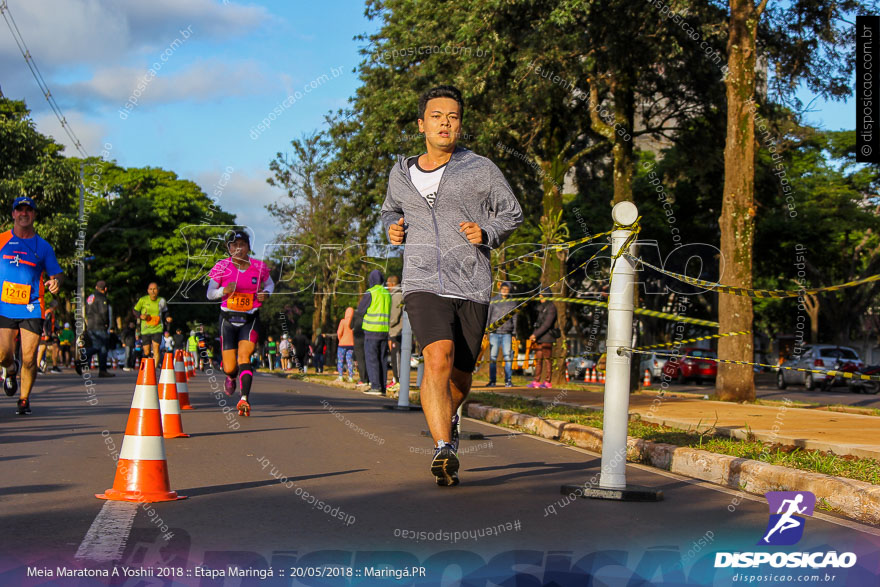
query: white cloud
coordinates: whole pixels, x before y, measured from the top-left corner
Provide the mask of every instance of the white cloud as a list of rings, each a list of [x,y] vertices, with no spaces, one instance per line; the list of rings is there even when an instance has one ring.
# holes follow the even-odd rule
[[[106,125],[90,120],[83,114],[77,111],[67,110],[64,114],[67,122],[88,154],[92,156],[99,156],[105,143],[107,135]],[[80,156],[78,152],[57,118],[52,112],[48,111],[44,113],[33,116],[36,127],[40,133],[51,136],[59,143],[66,147],[64,154],[68,156],[76,157]],[[116,158],[116,154],[111,154],[110,159]]]
[[[275,241],[275,237],[282,232],[282,228],[266,209],[266,205],[274,202],[282,195],[282,191],[265,183],[270,174],[268,170],[262,171],[233,169],[229,174],[229,179],[225,186],[219,185],[226,169],[219,166],[216,170],[197,173],[195,181],[209,196],[215,199],[220,208],[236,215],[236,223],[250,228],[254,237],[251,249],[262,259],[264,255],[264,246]],[[216,190],[220,190],[220,196],[216,196]]]
[[[184,29],[192,25],[193,38],[201,40],[224,40],[251,31],[268,20],[270,15],[265,7],[218,3],[211,0],[154,0],[147,2],[140,0],[42,0],[29,2],[11,2],[11,11],[20,31],[40,68],[47,74],[61,67],[80,64],[95,65],[118,64],[130,55],[154,51],[158,39],[173,40]],[[13,61],[21,62],[22,58],[13,38],[7,33],[0,36],[0,65],[5,66]]]
[[[154,77],[150,72],[151,63],[146,68],[124,67],[110,67],[97,70],[89,80],[58,87],[62,94],[78,101],[84,106],[99,101],[121,109],[134,94],[138,107],[145,104],[156,104],[190,100],[198,102],[213,102],[222,97],[248,95],[258,92],[268,84],[268,76],[262,72],[261,64],[249,60],[231,64],[218,60],[197,61],[174,73],[166,71],[174,59],[173,55],[164,63],[159,62],[160,68]]]

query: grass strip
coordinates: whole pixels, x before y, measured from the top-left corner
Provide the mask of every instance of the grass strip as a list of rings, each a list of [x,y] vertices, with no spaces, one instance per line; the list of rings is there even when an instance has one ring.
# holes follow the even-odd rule
[[[687,431],[637,420],[629,421],[628,432],[629,436],[672,445],[700,449],[715,453],[760,461],[769,464],[784,466],[801,470],[848,478],[880,485],[880,461],[848,455],[836,455],[820,451],[763,442],[756,440],[743,440],[714,436],[712,429],[702,432]],[[560,420],[601,429],[603,413],[598,410],[588,410],[567,406],[551,406],[541,402],[520,397],[478,392],[472,392],[469,396],[469,401],[548,419]]]

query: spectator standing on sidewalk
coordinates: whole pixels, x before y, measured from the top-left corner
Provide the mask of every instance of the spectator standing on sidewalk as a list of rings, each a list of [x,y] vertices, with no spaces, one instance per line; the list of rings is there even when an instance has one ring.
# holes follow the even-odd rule
[[[122,331],[120,338],[125,352],[123,366],[123,371],[131,371],[133,366],[135,357],[134,352],[136,333],[135,325],[133,322],[129,322],[127,326]]]
[[[316,373],[323,373],[324,363],[324,351],[326,343],[325,339],[320,328],[315,330],[315,335],[312,342],[312,348],[313,364],[316,370]]]
[[[388,338],[391,298],[389,292],[383,285],[384,277],[381,271],[377,269],[370,272],[368,279],[369,288],[364,294],[355,312],[355,316],[362,316],[361,322],[364,333],[364,351],[370,386],[365,392],[372,395],[386,395]]]
[[[555,327],[557,316],[557,311],[554,304],[545,298],[551,294],[547,288],[543,288],[539,297],[540,304],[534,331],[530,338],[535,344],[535,372],[533,380],[527,387],[534,388],[551,388],[552,368],[552,350],[559,330]]]
[[[403,293],[399,285],[399,277],[395,275],[390,275],[387,280],[386,285],[391,297],[391,304],[389,322],[389,350],[391,354],[391,361],[393,377],[392,384],[387,387],[394,390],[399,383],[400,371],[399,364],[403,322]]]
[[[292,342],[293,350],[295,357],[295,366],[300,372],[305,373],[307,372],[307,361],[309,346],[309,339],[303,334],[301,329],[297,328],[296,333],[293,338]]]
[[[512,387],[512,338],[516,332],[517,322],[517,315],[514,315],[489,334],[490,351],[489,380],[488,387],[496,386],[497,361],[499,349],[503,350],[505,387]],[[506,301],[511,291],[511,283],[503,282],[499,289],[499,294],[490,300],[489,312],[487,321],[490,325],[514,309],[518,303],[511,301]]]
[[[354,338],[351,322],[354,314],[354,308],[348,307],[345,311],[344,316],[339,322],[337,330],[337,367],[338,377],[335,381],[342,382],[346,367],[348,371],[348,381],[353,384],[354,380],[353,354]]]
[[[107,357],[108,353],[110,317],[111,308],[106,295],[108,290],[105,280],[99,280],[96,284],[94,293],[87,298],[85,311],[89,337],[91,341],[91,347],[87,353],[86,366],[90,361],[92,356],[97,352],[99,363],[99,377],[114,377],[115,375],[107,371]]]
[[[291,357],[293,353],[293,348],[290,340],[286,332],[282,337],[279,347],[282,370],[288,371],[291,367]]]

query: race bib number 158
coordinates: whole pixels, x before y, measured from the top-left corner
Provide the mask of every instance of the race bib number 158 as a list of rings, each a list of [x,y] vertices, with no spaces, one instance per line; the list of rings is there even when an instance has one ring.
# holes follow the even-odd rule
[[[229,310],[241,312],[247,311],[253,308],[254,294],[252,293],[231,293],[226,301],[226,306]]]

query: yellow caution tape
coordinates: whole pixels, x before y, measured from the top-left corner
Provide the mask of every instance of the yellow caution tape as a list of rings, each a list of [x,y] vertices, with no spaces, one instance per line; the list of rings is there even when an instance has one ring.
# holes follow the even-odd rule
[[[634,310],[635,314],[658,318],[673,321],[715,328],[719,328],[719,323],[712,321],[694,318],[689,318],[681,315],[652,310],[638,308]],[[559,297],[555,296],[545,296],[545,300],[585,305],[589,305],[602,308],[607,308],[607,302],[588,299]],[[519,301],[528,302],[534,300],[537,296],[531,297],[516,297],[508,298],[502,301]],[[494,300],[490,303],[498,303],[503,300]],[[498,324],[493,327],[496,328],[501,325]]]
[[[668,271],[655,266],[627,253],[628,258],[634,262],[639,263],[668,276],[692,285],[723,293],[759,299],[772,298],[788,298],[839,290],[880,280],[880,274],[873,275],[862,279],[841,284],[817,288],[805,288],[798,290],[763,290],[728,286],[718,283],[705,281]]]
[[[646,309],[636,308],[634,311],[635,314],[672,321],[685,323],[708,327],[711,328],[719,328],[720,326],[718,322],[694,318],[689,318],[681,315]]]
[[[636,220],[634,224],[628,227],[625,227],[621,225],[615,224],[615,230],[626,228],[630,228],[632,231],[613,258],[613,262],[623,255],[630,256],[629,251],[630,246],[636,239],[641,229],[640,225],[641,215]],[[613,266],[612,268],[612,276],[613,274]]]
[[[657,344],[639,347],[634,350],[647,350],[667,347],[696,342],[700,341],[716,339],[720,338],[751,334],[751,331],[742,331],[738,332],[720,333],[717,334],[694,338],[683,340]]]
[[[511,317],[522,310],[527,302],[534,300],[540,296],[540,291],[546,287],[551,287],[586,266],[596,258],[601,253],[610,247],[610,244],[606,244],[601,248],[589,259],[581,264],[570,272],[549,286],[542,287],[539,292],[529,298],[525,298],[524,302],[491,324],[487,325],[485,331],[490,332],[502,325]]]
[[[613,231],[607,231],[572,241],[547,245],[543,246],[537,251],[532,252],[510,260],[505,261],[496,266],[496,269],[508,265],[515,263],[543,257],[546,252],[553,252],[563,250],[567,250],[575,246],[598,239],[602,237],[610,235]]]
[[[867,381],[880,381],[880,375],[873,376],[844,371],[832,370],[819,370],[789,367],[742,361],[729,360],[717,358],[703,357],[699,357],[681,354],[669,353],[655,353],[659,356],[666,356],[672,358],[687,358],[710,361],[717,363],[762,367],[777,370],[784,370],[825,375],[835,377],[839,376],[847,379],[851,379]],[[651,354],[651,352],[637,349],[620,348],[618,353],[629,351],[638,354]]]

